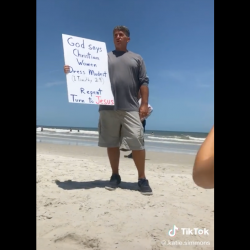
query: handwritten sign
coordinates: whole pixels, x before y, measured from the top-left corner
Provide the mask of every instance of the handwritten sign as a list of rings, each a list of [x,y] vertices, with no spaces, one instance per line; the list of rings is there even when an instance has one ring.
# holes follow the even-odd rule
[[[65,64],[70,66],[70,70],[68,74],[66,74],[68,97],[68,101],[71,103],[89,104],[104,105],[114,105],[114,100],[112,92],[111,87],[108,69],[108,60],[107,53],[106,44],[103,42],[62,34],[63,45]]]

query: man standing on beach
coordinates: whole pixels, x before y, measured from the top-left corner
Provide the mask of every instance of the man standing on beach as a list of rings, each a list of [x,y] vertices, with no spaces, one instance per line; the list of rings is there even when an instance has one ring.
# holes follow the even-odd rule
[[[109,190],[115,190],[121,182],[121,178],[119,174],[120,145],[123,138],[126,138],[127,143],[133,154],[133,159],[138,171],[138,182],[139,190],[142,194],[149,195],[153,193],[145,174],[145,158],[144,135],[141,119],[147,116],[148,112],[148,98],[149,92],[148,88],[149,80],[147,76],[144,61],[140,55],[127,50],[127,45],[130,40],[130,32],[128,28],[124,26],[116,26],[113,30],[113,35],[115,50],[108,53],[108,63],[110,80],[115,104],[114,106],[102,105],[99,106],[99,113],[100,113],[98,126],[99,132],[99,141],[98,146],[107,148],[107,152],[112,170],[112,175],[109,183],[105,188]],[[138,98],[138,94],[139,90],[141,94],[141,104],[139,107]],[[65,74],[69,72],[69,66],[65,65],[64,70]]]

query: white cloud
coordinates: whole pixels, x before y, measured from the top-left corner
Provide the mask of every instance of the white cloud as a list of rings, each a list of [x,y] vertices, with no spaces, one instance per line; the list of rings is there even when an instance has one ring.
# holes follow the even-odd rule
[[[40,77],[44,75],[48,75],[52,74],[56,72],[60,72],[59,71],[63,72],[63,69],[56,69],[58,70],[54,70],[46,71],[40,74],[38,73],[36,74]]]
[[[197,84],[196,86],[200,88],[209,88],[213,85],[209,84]]]
[[[159,76],[165,81],[176,84],[191,84],[197,87],[212,87],[214,83],[214,71],[212,70],[203,71],[185,70],[167,70],[159,72]]]
[[[45,84],[45,87],[52,87],[57,85],[66,84],[65,81],[55,81],[53,82],[49,82]]]

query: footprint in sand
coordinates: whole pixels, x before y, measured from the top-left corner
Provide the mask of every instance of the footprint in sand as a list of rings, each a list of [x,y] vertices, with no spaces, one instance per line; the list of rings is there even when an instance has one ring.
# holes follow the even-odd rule
[[[86,236],[81,236],[73,233],[69,233],[54,240],[55,243],[60,244],[75,244],[84,246],[84,247],[96,250],[98,250],[100,249],[99,244],[100,246],[100,241],[96,238],[90,238]]]

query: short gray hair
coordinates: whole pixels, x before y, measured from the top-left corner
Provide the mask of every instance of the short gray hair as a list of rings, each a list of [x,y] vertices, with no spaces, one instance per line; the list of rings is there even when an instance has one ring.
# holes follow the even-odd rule
[[[122,31],[127,35],[125,36],[130,37],[130,33],[129,29],[125,26],[116,26],[113,30],[113,35],[116,29],[117,30]]]

